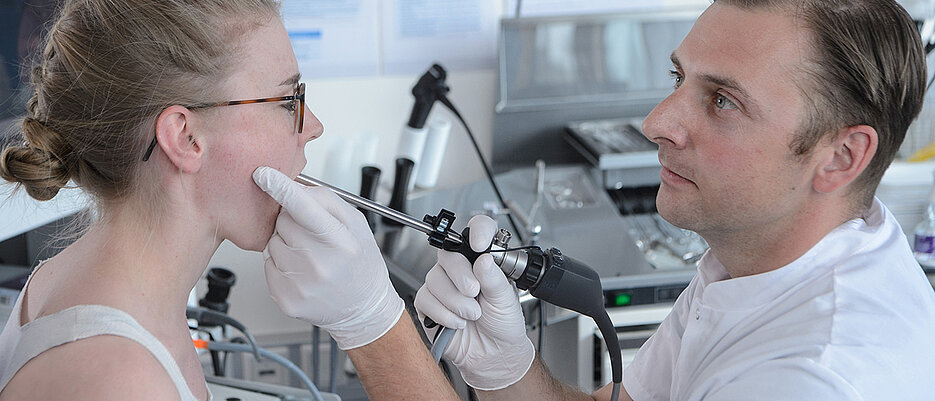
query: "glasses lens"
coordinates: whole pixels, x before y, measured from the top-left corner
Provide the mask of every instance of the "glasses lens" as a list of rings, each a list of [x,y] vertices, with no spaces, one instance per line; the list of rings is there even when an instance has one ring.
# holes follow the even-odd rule
[[[301,134],[303,130],[304,119],[305,101],[305,84],[301,83],[298,87],[296,95],[297,99],[296,106],[297,104],[298,109],[296,113],[295,131],[297,134]]]

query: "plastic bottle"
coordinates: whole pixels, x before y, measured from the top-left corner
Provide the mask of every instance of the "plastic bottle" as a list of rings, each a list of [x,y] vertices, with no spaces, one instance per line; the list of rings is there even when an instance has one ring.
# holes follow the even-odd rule
[[[399,138],[397,153],[397,158],[405,158],[411,160],[413,164],[413,175],[408,182],[407,193],[413,189],[416,181],[416,177],[425,145],[428,131],[428,127],[418,128],[414,128],[405,124]]]
[[[925,270],[935,271],[935,185],[934,183],[929,194],[928,203],[922,221],[915,227],[914,234],[913,249],[915,258]]]
[[[447,144],[448,137],[452,126],[450,121],[441,117],[437,117],[430,120],[428,124],[428,131],[427,136],[422,154],[414,180],[419,188],[431,188],[436,185],[442,165]]]

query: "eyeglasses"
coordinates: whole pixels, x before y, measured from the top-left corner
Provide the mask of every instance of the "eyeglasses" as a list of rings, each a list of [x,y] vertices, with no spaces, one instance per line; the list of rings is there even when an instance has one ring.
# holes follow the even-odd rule
[[[276,97],[242,100],[229,101],[214,103],[207,103],[185,106],[187,108],[191,110],[237,105],[289,101],[293,102],[290,109],[295,115],[293,134],[298,134],[302,133],[304,120],[305,100],[305,83],[300,83],[296,85],[293,95]],[[146,151],[142,160],[144,162],[148,161],[154,150],[158,139],[154,136]]]

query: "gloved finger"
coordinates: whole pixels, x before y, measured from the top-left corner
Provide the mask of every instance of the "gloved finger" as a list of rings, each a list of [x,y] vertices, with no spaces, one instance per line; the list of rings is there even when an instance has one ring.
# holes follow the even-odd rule
[[[296,278],[303,273],[283,272],[276,263],[278,253],[285,245],[274,234],[274,238],[270,242],[269,249],[273,250],[269,255],[264,264],[265,274],[270,294],[273,299],[284,313],[291,317],[298,317],[302,311],[295,308],[296,304],[300,304],[296,300],[304,299],[305,294],[301,286],[296,282]]]
[[[304,186],[294,181],[281,172],[273,168],[265,166],[260,166],[254,172],[252,176],[256,184],[265,192],[282,205],[290,204],[294,203],[299,196],[297,192],[301,190]]]
[[[475,297],[478,295],[480,288],[479,284],[473,273],[470,262],[461,254],[442,250],[438,250],[437,255],[438,265],[443,268],[448,277],[461,294],[468,297]]]
[[[424,285],[417,293],[414,301],[414,305],[420,316],[420,324],[431,339],[433,334],[429,329],[424,327],[423,321],[425,316],[427,316],[440,325],[446,327],[457,329],[462,329],[466,327],[466,320],[453,313],[439,301],[437,297],[428,290]]]
[[[346,226],[334,218],[324,218],[318,222],[318,226],[313,230],[309,228],[304,224],[298,223],[290,212],[283,208],[277,218],[276,225],[276,233],[280,235],[284,242],[291,247],[308,249],[315,247],[316,243],[324,242],[331,246],[343,244],[352,244],[353,239],[350,235]]]
[[[261,166],[254,171],[253,178],[257,185],[281,205],[285,211],[289,212],[297,222],[313,233],[325,234],[334,229],[338,220],[331,209],[337,204],[331,197],[341,200],[329,190],[325,188],[313,187],[307,187],[294,181],[284,174],[277,170],[266,166]]]
[[[518,302],[515,290],[501,270],[494,262],[491,254],[484,254],[479,257],[474,264],[473,269],[474,274],[479,283],[481,292],[492,304],[500,307],[504,307],[513,303]]]
[[[361,226],[366,226],[369,233],[369,227],[362,213],[358,209],[347,202],[331,190],[324,187],[306,187],[307,191],[315,198],[322,207],[329,211],[329,213],[348,227]]]
[[[267,245],[268,261],[272,261],[273,265],[280,271],[295,279],[300,278],[312,283],[325,283],[338,284],[337,281],[341,279],[339,268],[321,268],[312,262],[308,261],[314,261],[314,255],[308,249],[291,247],[276,233]]]
[[[492,219],[485,215],[476,215],[469,221],[468,226],[470,229],[470,239],[469,239],[471,247],[475,252],[480,252],[488,249],[498,228],[497,223]]]
[[[473,321],[480,317],[481,312],[480,306],[474,298],[462,295],[457,289],[443,270],[436,265],[426,274],[425,281],[423,288],[427,288],[448,310],[462,318]]]

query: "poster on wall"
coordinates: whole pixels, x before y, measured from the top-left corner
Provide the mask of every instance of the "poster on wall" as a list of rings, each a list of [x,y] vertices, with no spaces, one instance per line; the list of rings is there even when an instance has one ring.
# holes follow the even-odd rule
[[[433,62],[440,62],[447,70],[489,69],[495,67],[497,34],[501,9],[499,1],[485,0],[384,0],[382,8],[382,54],[384,74],[414,74],[424,72]]]
[[[379,34],[378,30],[379,0],[283,0],[282,5],[283,19],[299,64],[299,68],[305,78],[324,78],[377,75],[379,71]]]
[[[710,0],[505,0],[503,18],[554,16],[561,15],[616,13],[638,11],[647,11],[678,8],[695,9],[702,9],[710,5]]]

